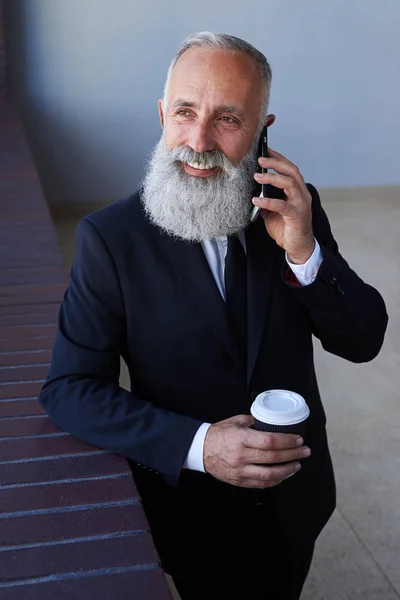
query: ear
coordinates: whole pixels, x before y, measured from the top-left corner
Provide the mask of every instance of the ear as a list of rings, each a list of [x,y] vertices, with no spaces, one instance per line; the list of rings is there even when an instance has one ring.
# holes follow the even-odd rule
[[[272,125],[275,121],[276,120],[276,116],[274,114],[270,114],[269,116],[268,114],[265,124],[268,127]]]
[[[162,130],[164,129],[164,119],[163,104],[163,100],[161,99],[159,99],[158,104],[159,117],[160,121],[160,125]]]

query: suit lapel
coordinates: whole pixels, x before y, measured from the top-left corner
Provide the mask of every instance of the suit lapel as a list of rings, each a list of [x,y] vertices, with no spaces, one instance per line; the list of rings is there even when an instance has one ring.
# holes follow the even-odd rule
[[[249,383],[255,366],[262,338],[268,308],[273,276],[275,257],[274,247],[275,243],[267,233],[263,221],[260,216],[246,231],[247,265],[247,283],[248,305],[247,314],[248,322],[248,343],[247,382]]]
[[[171,264],[177,276],[188,294],[211,331],[219,341],[236,365],[243,371],[244,366],[238,349],[229,326],[225,302],[221,296],[201,246],[199,243],[188,243],[173,238],[154,229],[153,232],[165,255]]]
[[[158,228],[150,226],[154,236],[189,296],[211,331],[239,369],[243,371],[244,366],[237,345],[230,329],[225,302],[221,296],[200,243],[187,243],[160,232]],[[248,305],[247,312],[248,324],[247,347],[247,383],[249,384],[256,362],[263,334],[272,284],[275,258],[275,243],[266,232],[263,220],[260,216],[246,231],[247,273],[247,285]],[[285,198],[284,191],[268,185],[268,197]],[[258,195],[255,188],[252,195]]]

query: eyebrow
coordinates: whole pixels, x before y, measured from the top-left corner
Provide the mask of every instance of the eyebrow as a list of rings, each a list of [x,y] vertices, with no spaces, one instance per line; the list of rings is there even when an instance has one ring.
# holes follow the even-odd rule
[[[237,107],[233,105],[220,105],[215,108],[215,112],[220,113],[226,112],[229,113],[233,114],[239,117],[243,117],[244,112]]]
[[[233,105],[220,105],[214,108],[214,112],[219,113],[223,113],[225,112],[233,114],[239,117],[243,117],[244,113],[237,107]],[[174,109],[179,107],[198,108],[198,104],[193,101],[189,101],[182,99],[177,99],[173,104]]]

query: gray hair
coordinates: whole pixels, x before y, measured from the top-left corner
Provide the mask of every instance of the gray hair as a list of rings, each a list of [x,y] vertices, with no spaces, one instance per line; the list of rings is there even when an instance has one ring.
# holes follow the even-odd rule
[[[195,48],[201,48],[208,47],[243,53],[251,57],[259,69],[262,78],[264,83],[263,90],[264,90],[260,116],[260,128],[264,123],[266,115],[267,117],[269,101],[272,75],[271,68],[266,57],[262,53],[249,43],[237,37],[225,34],[216,34],[209,32],[198,32],[190,35],[184,40],[169,67],[164,88],[163,100],[165,105],[167,98],[171,76],[174,68],[180,57],[188,50]]]

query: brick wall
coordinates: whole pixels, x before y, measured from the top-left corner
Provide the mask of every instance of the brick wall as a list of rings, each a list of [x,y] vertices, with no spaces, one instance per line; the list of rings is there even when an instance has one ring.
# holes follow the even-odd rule
[[[2,0],[0,0],[0,92],[5,91],[5,36],[4,32],[3,11]]]
[[[58,244],[56,234],[20,122],[10,100],[0,89],[0,442],[0,600],[25,600],[86,598],[96,600],[109,600],[113,598],[144,600],[171,600],[170,592],[156,552],[142,505],[127,461],[83,442],[56,427],[38,404],[37,397],[49,368],[59,305],[68,282],[68,275]]]

